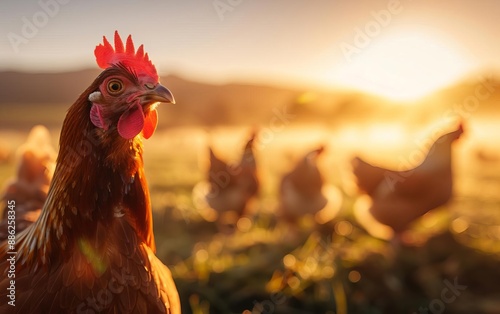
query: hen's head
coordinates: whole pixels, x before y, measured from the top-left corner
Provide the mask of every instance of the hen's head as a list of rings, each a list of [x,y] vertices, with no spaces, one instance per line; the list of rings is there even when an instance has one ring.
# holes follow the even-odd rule
[[[455,131],[452,132],[454,139],[459,139],[464,132],[464,122],[460,122],[460,123]]]
[[[116,130],[118,135],[125,139],[132,139],[142,132],[144,138],[149,138],[154,132],[158,121],[156,108],[156,104],[160,102],[169,103],[175,103],[172,93],[159,83],[158,75],[154,66],[149,59],[148,54],[144,52],[142,44],[136,51],[130,34],[124,44],[117,31],[114,35],[114,49],[105,36],[102,43],[95,48],[96,63],[104,70],[94,83],[97,88],[89,94],[88,99],[91,103],[90,114],[90,120],[94,126],[106,132],[112,132]]]
[[[443,135],[435,141],[438,143],[439,143],[443,142],[451,144],[453,142],[459,139],[464,132],[464,123],[465,122],[461,121],[460,122],[456,129],[455,130]]]

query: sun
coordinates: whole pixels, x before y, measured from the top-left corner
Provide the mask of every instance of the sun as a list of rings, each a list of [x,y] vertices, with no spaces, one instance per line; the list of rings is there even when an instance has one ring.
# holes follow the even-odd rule
[[[373,38],[369,45],[351,58],[350,62],[346,60],[335,67],[332,72],[328,74],[330,81],[345,87],[358,89],[367,92],[384,96],[394,100],[406,101],[415,100],[445,86],[453,83],[467,74],[472,70],[473,65],[462,49],[456,46],[453,42],[446,38],[440,38],[435,34],[411,31],[382,35],[378,38]]]

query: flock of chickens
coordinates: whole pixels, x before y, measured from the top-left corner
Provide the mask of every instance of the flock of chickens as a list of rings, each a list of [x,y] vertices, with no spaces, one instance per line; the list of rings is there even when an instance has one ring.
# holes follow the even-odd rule
[[[452,195],[452,144],[464,132],[461,124],[457,129],[438,138],[432,146],[423,162],[415,168],[402,171],[396,171],[375,166],[358,157],[352,158],[352,167],[359,189],[366,197],[360,197],[361,201],[369,200],[369,206],[356,206],[356,219],[369,230],[370,224],[380,223],[392,229],[394,236],[408,229],[411,223],[429,211],[448,202]],[[259,196],[260,184],[258,166],[254,152],[254,142],[258,134],[254,129],[245,145],[239,161],[235,166],[216,156],[212,147],[208,147],[209,163],[205,180],[197,184],[193,190],[193,202],[202,215],[209,220],[227,224],[235,224],[239,218],[253,215],[249,211],[251,205]],[[37,219],[45,202],[57,155],[51,144],[49,131],[42,126],[35,126],[31,132],[26,143],[18,151],[19,162],[17,175],[6,187],[2,195],[3,202],[10,199],[19,200],[16,210],[17,231],[22,231]],[[278,218],[292,225],[298,225],[304,217],[312,218],[319,223],[325,222],[320,215],[329,206],[328,220],[333,219],[340,209],[340,204],[330,197],[324,177],[319,169],[317,160],[324,153],[325,147],[321,146],[305,154],[282,178],[279,187],[279,205],[276,212]],[[0,241],[7,238],[7,230],[6,209],[0,225]]]
[[[2,196],[2,201],[16,200],[16,264],[7,262],[9,248],[6,240],[0,244],[0,290],[5,292],[12,283],[6,273],[15,265],[15,298],[0,301],[0,312],[23,313],[53,312],[110,313],[180,313],[178,294],[168,269],[156,256],[149,193],[144,175],[142,159],[142,139],[151,137],[157,124],[156,106],[157,102],[174,103],[172,94],[159,83],[156,70],[141,46],[136,50],[129,35],[125,44],[115,32],[115,48],[104,38],[104,43],[96,47],[95,53],[98,64],[104,71],[78,99],[69,110],[63,125],[58,157],[51,146],[48,131],[42,127],[33,128],[26,144],[19,150],[19,162],[16,178],[9,182]],[[353,172],[360,190],[370,198],[368,204],[356,214],[361,224],[381,223],[389,227],[396,237],[425,213],[448,202],[452,194],[452,144],[464,132],[461,126],[437,139],[423,162],[415,168],[400,172],[375,166],[357,157],[352,160]],[[234,223],[240,218],[247,215],[250,204],[258,198],[259,188],[258,164],[252,147],[259,132],[252,131],[238,164],[230,165],[208,148],[210,164],[205,181],[194,187],[193,201],[201,211],[209,211],[212,220]],[[307,153],[282,178],[279,188],[279,205],[276,213],[282,221],[295,226],[307,215],[320,223],[335,216],[340,207],[328,198],[328,188],[317,162],[326,148],[319,147]],[[0,227],[0,240],[8,239],[7,206]]]
[[[447,203],[452,195],[452,144],[464,132],[461,123],[457,129],[436,139],[423,162],[413,169],[398,171],[382,168],[371,164],[358,157],[353,158],[352,163],[353,173],[360,191],[369,198],[366,206],[356,206],[357,211],[355,214],[360,224],[371,230],[371,224],[382,224],[391,229],[391,237],[397,237],[410,226],[412,222],[431,210]],[[256,135],[254,131],[245,146],[241,161],[236,165],[230,165],[216,156],[211,148],[209,148],[210,164],[205,181],[200,183],[194,188],[193,196],[199,210],[212,210],[218,218],[226,222],[228,216],[234,220],[244,216],[252,216],[247,211],[249,205],[258,196],[259,182],[257,164],[251,147]],[[322,146],[305,154],[290,171],[283,175],[279,188],[279,204],[276,213],[280,219],[294,225],[300,224],[302,218],[311,217],[320,224],[325,222],[325,214],[330,221],[339,211],[340,205],[336,198],[332,198],[317,161],[326,149]],[[368,200],[365,196],[360,200]],[[199,198],[205,201],[200,203]]]

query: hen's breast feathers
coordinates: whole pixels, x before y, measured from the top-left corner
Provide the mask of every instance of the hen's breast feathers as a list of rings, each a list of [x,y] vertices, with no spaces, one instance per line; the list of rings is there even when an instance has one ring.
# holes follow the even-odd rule
[[[58,259],[45,271],[30,272],[26,271],[20,272],[16,278],[16,312],[21,313],[34,313],[43,309],[49,312],[60,312],[61,310],[89,312],[150,313],[167,313],[168,308],[179,310],[178,298],[169,270],[156,257],[151,249],[138,236],[127,215],[130,209],[119,209],[115,211],[114,218],[106,224],[98,222],[95,237],[91,238],[83,236],[76,239],[73,248],[67,252],[64,259]],[[3,282],[0,288],[5,290],[7,282]],[[1,305],[0,309],[2,313],[6,305]],[[169,304],[169,300],[173,300],[175,304]]]
[[[86,237],[99,244],[101,239],[97,230],[99,224],[110,224],[119,215],[124,215],[135,231],[140,241],[145,243],[155,252],[155,247],[152,229],[152,216],[147,185],[143,173],[141,150],[137,150],[138,156],[132,160],[138,165],[126,168],[134,168],[136,172],[131,175],[120,174],[119,170],[107,165],[94,155],[82,159],[79,164],[70,171],[64,168],[58,167],[54,175],[49,194],[40,218],[24,233],[19,235],[17,243],[19,254],[19,259],[28,265],[39,263],[44,264],[49,263],[54,254],[64,256],[75,244],[77,237]],[[59,161],[64,160],[64,156],[60,156]]]
[[[18,261],[16,267],[16,313],[30,313],[42,310],[50,312],[83,310],[82,311],[133,313],[168,313],[169,299],[177,304],[176,290],[168,269],[154,255],[154,242],[149,194],[143,172],[141,150],[137,149],[137,157],[132,159],[137,165],[135,174],[127,180],[108,164],[91,155],[81,160],[79,165],[70,170],[59,167],[56,171],[45,206],[39,219],[17,238]],[[1,252],[0,269],[7,269],[6,246],[5,242]],[[9,281],[5,280],[0,284],[0,288],[6,289]],[[5,312],[1,305],[0,312]],[[60,161],[65,159],[60,155]]]

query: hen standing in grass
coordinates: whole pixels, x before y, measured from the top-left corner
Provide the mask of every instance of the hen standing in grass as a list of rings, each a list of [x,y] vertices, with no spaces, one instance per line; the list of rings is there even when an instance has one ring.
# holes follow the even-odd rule
[[[16,205],[15,225],[17,234],[36,221],[46,200],[50,182],[53,174],[56,154],[51,144],[50,133],[45,127],[39,125],[34,127],[29,134],[27,142],[18,149],[18,165],[16,177],[9,181],[1,197],[1,201],[5,203],[2,220],[0,223],[0,242],[8,238],[8,206],[7,202],[11,200],[15,201]]]
[[[235,165],[231,165],[217,157],[211,148],[209,148],[210,160],[210,165],[207,176],[207,181],[201,183],[194,187],[193,197],[200,210],[207,212],[204,216],[211,217],[215,217],[221,222],[231,224],[246,213],[250,201],[257,195],[259,188],[259,183],[256,162],[253,149],[256,133],[253,131],[250,137],[246,144],[239,164]]]
[[[396,171],[374,166],[357,157],[352,161],[354,174],[356,177],[359,188],[371,197],[372,201],[368,213],[358,214],[358,220],[363,220],[363,216],[370,215],[379,222],[389,227],[397,234],[403,232],[415,220],[431,210],[448,202],[451,197],[453,184],[452,169],[452,143],[460,137],[463,132],[463,128],[461,124],[455,131],[446,134],[437,139],[430,149],[426,157],[422,163],[413,169],[404,171]]]
[[[144,173],[142,153],[142,137],[149,138],[154,132],[157,122],[156,103],[175,103],[169,90],[159,84],[156,70],[141,45],[136,52],[130,35],[124,45],[119,35],[115,32],[115,48],[106,40],[95,48],[96,63],[104,70],[70,108],[63,123],[60,139],[60,149],[54,174],[42,212],[38,220],[22,233],[16,234],[15,246],[3,241],[0,248],[1,298],[0,313],[180,313],[178,295],[169,270],[155,255],[155,244],[152,226],[152,215],[149,193]],[[15,300],[5,294],[11,286],[15,286]],[[10,272],[14,264],[15,258],[15,273]]]
[[[324,147],[322,146],[305,155],[297,164],[294,169],[285,175],[282,179],[280,189],[280,213],[286,220],[292,223],[298,223],[303,218],[309,215],[314,215],[327,205],[328,200],[323,193],[322,189],[324,184],[324,180],[317,165],[317,159],[324,152]]]

